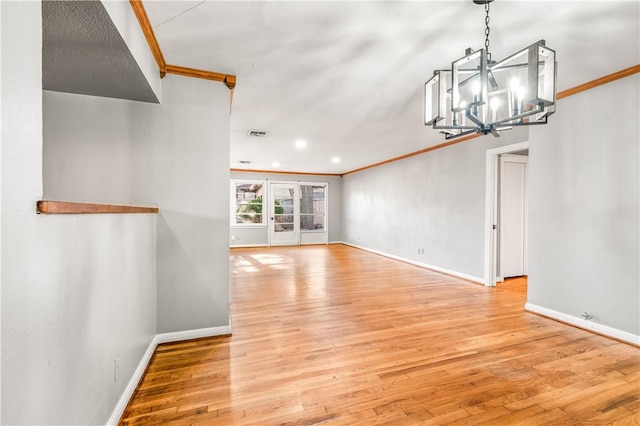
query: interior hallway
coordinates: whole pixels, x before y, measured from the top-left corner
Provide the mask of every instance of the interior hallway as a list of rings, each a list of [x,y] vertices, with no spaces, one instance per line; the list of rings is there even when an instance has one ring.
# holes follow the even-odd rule
[[[640,349],[523,311],[527,284],[522,278],[492,289],[346,246],[332,245],[299,247],[232,249],[230,257],[233,335],[159,346],[144,378],[123,416],[121,424],[295,425],[310,424],[528,424],[623,423],[640,425]]]

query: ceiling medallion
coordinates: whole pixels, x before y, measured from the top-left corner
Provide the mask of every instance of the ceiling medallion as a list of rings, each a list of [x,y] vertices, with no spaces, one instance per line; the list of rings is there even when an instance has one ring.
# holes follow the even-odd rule
[[[490,19],[489,14],[491,0],[473,0],[474,3],[484,5],[486,14],[485,21],[485,47],[477,51],[468,47],[464,57],[454,61],[450,69],[434,71],[433,76],[425,85],[425,125],[429,125],[445,134],[445,139],[450,139],[474,133],[500,135],[500,131],[510,129],[514,126],[546,124],[549,116],[555,112],[556,90],[556,52],[545,45],[545,41],[541,40],[498,62],[492,60],[489,50]]]

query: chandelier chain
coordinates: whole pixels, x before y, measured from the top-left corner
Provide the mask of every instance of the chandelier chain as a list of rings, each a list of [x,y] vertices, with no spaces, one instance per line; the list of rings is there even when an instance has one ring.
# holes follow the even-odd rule
[[[491,55],[489,51],[489,47],[490,41],[489,42],[490,29],[489,25],[490,21],[489,10],[490,12],[490,3],[486,1],[485,6],[485,13],[486,11],[485,23],[486,27],[485,28],[485,47],[487,54],[487,60],[491,62]]]

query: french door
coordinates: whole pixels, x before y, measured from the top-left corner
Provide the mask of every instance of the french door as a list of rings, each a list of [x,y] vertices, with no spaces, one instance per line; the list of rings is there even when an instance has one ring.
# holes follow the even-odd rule
[[[273,246],[319,244],[328,244],[327,213],[327,183],[316,183],[280,182],[278,183],[270,183],[269,188],[269,244]]]
[[[270,245],[274,246],[295,245],[300,245],[300,232],[299,185],[296,183],[270,183],[270,190],[271,197],[270,208],[269,226],[270,238]]]

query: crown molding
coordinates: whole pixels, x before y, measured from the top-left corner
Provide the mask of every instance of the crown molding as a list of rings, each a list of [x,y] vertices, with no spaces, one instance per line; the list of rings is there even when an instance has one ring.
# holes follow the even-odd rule
[[[556,99],[559,100],[596,87],[621,79],[640,72],[640,64],[627,68],[604,76],[557,93]],[[452,145],[480,137],[478,133],[464,137],[446,142],[417,151],[359,168],[343,173],[342,176],[348,175],[408,158],[446,147]]]
[[[222,73],[167,64],[165,60],[149,19],[141,0],[129,0],[130,4],[132,8],[157,64],[161,78],[164,78],[168,73],[178,75],[190,77],[206,79],[214,81],[222,82],[231,90],[235,89],[236,81],[236,76]]]

